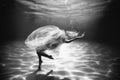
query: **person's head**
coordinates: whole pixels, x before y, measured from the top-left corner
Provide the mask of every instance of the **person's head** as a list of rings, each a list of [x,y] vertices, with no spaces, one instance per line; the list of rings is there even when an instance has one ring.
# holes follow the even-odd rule
[[[74,31],[66,31],[66,35],[70,38],[74,38],[78,36],[79,33]]]
[[[61,30],[61,36],[60,34],[62,40],[63,39],[68,40],[71,39],[76,38],[79,34],[79,33],[75,31],[71,31]]]

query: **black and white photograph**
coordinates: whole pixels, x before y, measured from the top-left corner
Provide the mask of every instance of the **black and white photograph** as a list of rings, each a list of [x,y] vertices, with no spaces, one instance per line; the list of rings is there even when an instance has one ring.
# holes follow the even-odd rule
[[[120,4],[119,0],[0,0],[0,80],[120,80],[120,27]]]

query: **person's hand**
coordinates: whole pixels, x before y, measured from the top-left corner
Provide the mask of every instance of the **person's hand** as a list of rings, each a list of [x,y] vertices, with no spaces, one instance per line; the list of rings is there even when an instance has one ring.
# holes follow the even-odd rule
[[[76,37],[76,38],[80,38],[84,37],[85,33],[86,32],[82,33],[82,35]]]

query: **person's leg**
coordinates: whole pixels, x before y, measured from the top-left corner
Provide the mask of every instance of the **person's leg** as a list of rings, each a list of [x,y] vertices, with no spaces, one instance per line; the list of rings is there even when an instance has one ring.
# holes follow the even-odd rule
[[[43,62],[41,57],[42,57],[40,53],[41,52],[37,52],[38,57],[39,61],[38,70],[42,71],[41,70],[41,66],[42,62]]]
[[[53,59],[54,58],[50,55],[48,55],[42,51],[40,51],[38,52],[37,50],[37,54],[39,59],[39,63],[38,70],[41,70],[41,66],[42,62],[43,62],[41,57],[43,56],[49,58],[49,59]]]
[[[51,56],[53,55],[49,55],[43,52],[41,52],[41,56],[42,56],[46,57],[50,59],[55,59]]]

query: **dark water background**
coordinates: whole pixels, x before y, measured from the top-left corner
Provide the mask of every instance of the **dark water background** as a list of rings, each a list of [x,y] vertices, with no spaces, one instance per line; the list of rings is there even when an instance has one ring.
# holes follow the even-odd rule
[[[0,37],[1,35],[0,40],[2,42],[6,42],[14,40],[21,40],[19,39],[25,40],[28,35],[34,30],[40,26],[46,25],[46,24],[42,22],[38,27],[38,24],[35,24],[33,20],[34,18],[34,16],[32,16],[24,14],[24,11],[28,9],[27,8],[18,3],[14,0],[1,0],[0,3],[0,18],[1,16],[0,21],[1,19],[0,26]],[[91,39],[95,41],[100,42],[117,47],[118,49],[120,44],[119,40],[120,42],[119,33],[120,35],[119,26],[120,26],[119,19],[120,15],[118,14],[120,14],[119,7],[120,9],[119,4],[119,0],[112,0],[112,1],[109,6],[104,12],[104,14],[103,18],[101,18],[97,24],[96,26],[95,24],[96,29],[95,30],[97,31],[91,32],[95,35],[94,36],[93,38],[90,38],[90,36],[85,37],[88,39]],[[77,25],[80,26],[82,25]],[[89,31],[90,32],[93,30]],[[89,32],[88,35],[90,34]],[[62,26],[61,24],[60,26]]]

